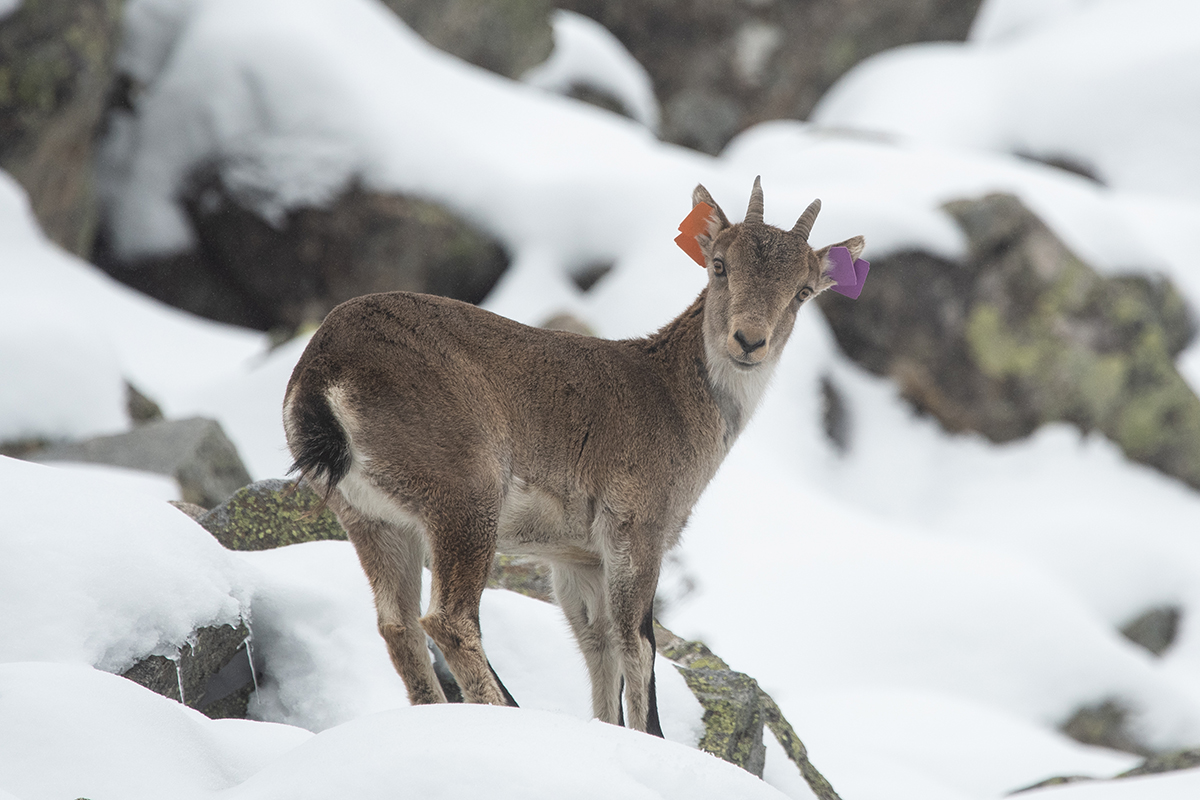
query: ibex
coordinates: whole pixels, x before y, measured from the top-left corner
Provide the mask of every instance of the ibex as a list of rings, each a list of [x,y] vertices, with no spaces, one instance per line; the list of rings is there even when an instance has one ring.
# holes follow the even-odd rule
[[[655,697],[652,609],[663,554],[677,542],[691,510],[759,402],[803,303],[835,283],[828,273],[830,247],[815,251],[806,243],[821,202],[814,201],[789,232],[763,223],[763,189],[756,178],[744,222],[732,224],[702,185],[695,188],[692,202],[711,206],[706,230],[696,237],[708,275],[708,285],[682,314],[649,337],[615,341],[529,327],[453,299],[402,292],[367,295],[345,302],[330,313],[297,363],[287,388],[283,418],[294,467],[334,510],[353,544],[374,592],[379,629],[412,704],[446,702],[426,646],[426,633],[437,643],[467,702],[516,705],[488,662],[481,643],[479,605],[495,552],[532,555],[551,564],[554,590],[587,662],[595,717],[623,725],[662,736]],[[428,556],[432,577],[431,607],[420,617],[422,569]],[[857,257],[865,243],[857,236],[840,244]]]

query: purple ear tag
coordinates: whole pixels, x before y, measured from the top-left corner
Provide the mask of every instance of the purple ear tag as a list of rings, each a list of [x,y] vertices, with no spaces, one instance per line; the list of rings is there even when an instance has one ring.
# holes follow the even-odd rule
[[[829,250],[828,258],[831,263],[831,267],[826,274],[837,283],[830,290],[856,300],[860,295],[870,267],[869,262],[861,259],[853,259],[849,250],[844,247],[834,247]]]

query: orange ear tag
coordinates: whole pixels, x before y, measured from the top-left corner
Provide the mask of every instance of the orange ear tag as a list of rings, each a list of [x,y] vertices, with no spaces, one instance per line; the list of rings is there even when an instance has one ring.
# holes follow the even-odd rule
[[[709,218],[713,211],[712,207],[702,202],[696,205],[679,226],[680,234],[674,241],[686,254],[702,267],[706,267],[704,257],[696,238],[700,234],[707,233]]]

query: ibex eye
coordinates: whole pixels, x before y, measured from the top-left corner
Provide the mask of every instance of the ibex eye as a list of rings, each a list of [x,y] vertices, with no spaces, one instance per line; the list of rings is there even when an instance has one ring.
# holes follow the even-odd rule
[[[719,257],[713,258],[713,265],[714,273],[719,276],[724,275],[726,271],[726,265],[724,260]]]
[[[805,286],[800,290],[796,296],[797,300],[802,302],[810,297],[813,293],[812,287]]]

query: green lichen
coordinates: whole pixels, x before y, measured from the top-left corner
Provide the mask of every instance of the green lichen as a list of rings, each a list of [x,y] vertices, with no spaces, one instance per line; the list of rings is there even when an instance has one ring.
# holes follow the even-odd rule
[[[227,501],[202,517],[199,522],[227,548],[237,550],[263,550],[304,542],[323,540],[346,540],[346,534],[334,514],[322,505],[317,495],[305,486],[286,481],[272,480],[254,483],[239,490]]]
[[[990,305],[980,303],[970,312],[966,329],[966,339],[978,367],[988,376],[1000,380],[1011,376],[1022,377],[1030,376],[1035,373],[1042,359],[1042,354],[1036,344],[1031,344],[1014,335],[1005,325],[1000,310]]]
[[[728,670],[701,669],[677,667],[693,693],[704,708],[703,722],[705,733],[698,745],[700,749],[739,766],[761,777],[765,756],[765,748],[762,741],[763,717],[757,682],[748,676]]]

